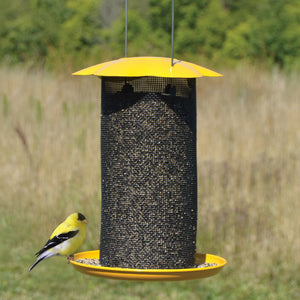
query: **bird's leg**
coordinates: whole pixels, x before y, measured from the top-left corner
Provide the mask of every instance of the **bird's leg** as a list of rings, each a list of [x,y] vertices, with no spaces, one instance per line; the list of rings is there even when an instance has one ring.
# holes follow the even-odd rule
[[[71,260],[72,262],[74,259],[74,255],[71,255],[67,257],[68,263],[69,264]]]

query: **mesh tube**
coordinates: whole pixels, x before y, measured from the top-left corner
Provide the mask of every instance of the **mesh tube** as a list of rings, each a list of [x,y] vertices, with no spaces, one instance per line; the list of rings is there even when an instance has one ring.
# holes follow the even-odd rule
[[[100,265],[111,267],[149,269],[171,269],[193,267],[196,248],[197,207],[196,133],[195,79],[178,79],[147,77],[134,78],[128,81],[123,78],[102,77],[101,149],[102,183],[102,202],[100,252]]]

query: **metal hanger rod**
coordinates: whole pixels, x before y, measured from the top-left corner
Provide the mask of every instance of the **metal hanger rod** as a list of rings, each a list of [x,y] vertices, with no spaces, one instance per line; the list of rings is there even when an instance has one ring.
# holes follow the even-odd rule
[[[125,0],[125,57],[127,57],[127,44],[128,28],[128,0]]]

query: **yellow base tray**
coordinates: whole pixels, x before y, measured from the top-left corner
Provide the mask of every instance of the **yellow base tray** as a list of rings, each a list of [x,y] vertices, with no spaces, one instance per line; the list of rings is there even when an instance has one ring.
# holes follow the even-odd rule
[[[214,255],[197,253],[195,259],[195,264],[210,263],[218,264],[216,266],[201,268],[170,269],[141,269],[119,268],[96,266],[76,262],[77,259],[99,259],[99,250],[94,250],[92,251],[82,252],[74,255],[74,261],[71,262],[75,269],[83,273],[94,276],[112,279],[147,281],[175,281],[197,279],[208,277],[217,274],[225,266],[227,262],[224,258]]]

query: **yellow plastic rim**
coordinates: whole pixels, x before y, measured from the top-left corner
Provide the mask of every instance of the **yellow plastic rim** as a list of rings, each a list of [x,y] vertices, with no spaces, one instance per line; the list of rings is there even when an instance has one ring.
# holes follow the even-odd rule
[[[153,76],[157,77],[180,78],[196,78],[206,76],[215,77],[222,76],[222,75],[206,68],[189,62],[174,59],[174,65],[171,64],[171,58],[163,57],[126,57],[111,61],[110,61],[88,67],[72,74],[75,75],[91,75],[113,77],[132,77]]]
[[[77,259],[98,259],[100,254],[99,250],[94,250],[92,251],[82,252],[74,255],[74,261],[71,262],[75,269],[83,273],[94,276],[114,279],[148,281],[172,281],[187,280],[205,278],[217,274],[225,266],[227,262],[224,258],[215,255],[196,253],[195,264],[208,263],[216,263],[216,266],[201,268],[172,269],[135,269],[104,267],[85,264],[76,262]]]

